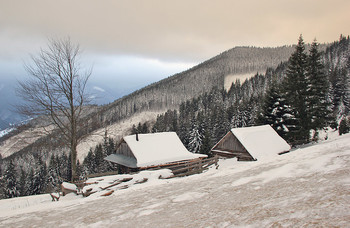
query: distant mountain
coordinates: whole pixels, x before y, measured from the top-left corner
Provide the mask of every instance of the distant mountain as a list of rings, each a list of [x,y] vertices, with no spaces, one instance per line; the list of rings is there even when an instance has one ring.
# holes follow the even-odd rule
[[[286,62],[295,48],[291,46],[284,46],[273,48],[241,47],[233,48],[218,55],[186,71],[174,75],[145,87],[106,105],[90,107],[89,112],[86,116],[86,122],[89,127],[86,131],[86,135],[96,134],[97,131],[102,132],[109,127],[118,127],[119,134],[124,134],[132,127],[133,121],[125,122],[127,118],[131,118],[135,116],[141,116],[143,122],[150,120],[144,118],[154,118],[157,113],[161,113],[169,109],[179,109],[179,105],[183,102],[193,99],[215,87],[224,90],[228,77],[232,82],[244,75],[247,77],[254,76],[257,72],[264,73],[269,68],[275,68],[282,62]],[[28,152],[38,154],[45,160],[49,159],[50,154],[67,150],[64,145],[60,144],[55,140],[58,136],[50,137],[33,140],[32,144],[8,148],[13,152],[6,153],[21,156],[27,154]],[[92,145],[88,144],[79,146],[85,155]],[[103,96],[105,89],[101,87],[97,87],[93,89],[98,92]],[[45,148],[45,142],[52,139],[54,143],[50,144],[50,148]],[[143,117],[145,112],[153,113],[153,116]],[[15,134],[20,133],[20,130],[10,133]],[[0,145],[2,141],[6,139],[0,139]],[[23,157],[24,161],[29,159]],[[124,123],[116,126],[119,123]],[[20,153],[15,153],[15,150]]]
[[[101,107],[101,111],[98,114],[103,124],[110,124],[119,121],[136,113],[144,111],[171,109],[177,109],[182,102],[196,97],[205,92],[210,91],[213,87],[224,88],[225,81],[229,76],[234,82],[235,78],[239,78],[242,75],[248,75],[252,76],[259,72],[264,73],[267,68],[274,68],[282,62],[287,61],[289,57],[294,50],[293,46],[282,46],[284,47],[268,48],[246,47],[236,47],[222,53],[184,72],[176,74],[146,87],[117,100],[110,104]]]
[[[0,130],[2,130],[8,127],[12,124],[22,121],[22,117],[18,114],[13,111],[14,110],[14,106],[18,101],[17,95],[16,97],[15,94],[15,90],[16,80],[12,79],[8,79],[6,80],[0,81]]]
[[[0,130],[2,130],[8,128],[9,126],[8,122],[4,120],[0,119]]]

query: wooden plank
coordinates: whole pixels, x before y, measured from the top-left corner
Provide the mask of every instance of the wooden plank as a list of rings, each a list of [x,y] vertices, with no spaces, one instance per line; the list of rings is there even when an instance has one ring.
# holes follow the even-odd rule
[[[195,163],[187,164],[187,166],[181,166],[177,167],[172,170],[175,176],[190,175],[194,173],[200,173],[205,169],[206,169],[211,165],[215,164],[217,165],[218,160],[218,156],[215,156],[215,157],[207,159],[204,159]]]
[[[224,157],[229,157],[231,158],[236,157],[247,158],[251,158],[252,160],[252,155],[251,157],[249,153],[242,152],[238,152],[229,150],[222,151],[224,150],[212,150],[213,153],[214,151],[214,153]]]
[[[159,165],[145,167],[141,167],[140,169],[145,170],[145,169],[150,170],[156,170],[162,168],[167,168],[172,169],[170,168],[175,167],[177,166],[186,164],[190,162],[197,162],[197,161],[202,159],[199,158],[197,159],[186,160],[170,163]]]
[[[103,190],[107,189],[114,186],[121,184],[121,183],[129,181],[133,179],[134,178],[125,178],[123,179],[118,181],[106,187],[100,188]]]
[[[115,190],[110,190],[112,191],[109,191],[101,195],[102,196],[107,196],[111,195],[114,191]]]

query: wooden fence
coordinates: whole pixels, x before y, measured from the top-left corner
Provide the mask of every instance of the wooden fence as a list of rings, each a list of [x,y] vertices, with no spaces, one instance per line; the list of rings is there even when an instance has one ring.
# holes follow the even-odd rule
[[[218,167],[218,155],[214,157],[205,159],[198,159],[191,161],[184,162],[179,164],[169,165],[170,166],[161,167],[159,168],[164,168],[172,170],[174,177],[185,176],[200,173],[207,169],[212,165],[215,164],[217,169]]]
[[[172,170],[174,176],[185,176],[203,172],[203,170],[210,168],[208,167],[214,164],[218,167],[218,159],[219,157],[217,155],[211,158],[202,159],[198,159],[186,161],[177,162],[175,163],[162,165],[143,168],[139,169],[142,170],[151,170],[168,169]],[[116,175],[119,173],[116,171],[110,171],[112,172],[101,173],[91,174],[86,177],[88,178],[99,177],[101,176],[112,175]],[[135,173],[130,173],[128,174],[133,174],[138,172],[133,172]]]

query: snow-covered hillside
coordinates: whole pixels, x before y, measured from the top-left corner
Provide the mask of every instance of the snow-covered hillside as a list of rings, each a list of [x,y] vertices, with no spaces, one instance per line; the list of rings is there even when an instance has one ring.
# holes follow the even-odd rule
[[[4,200],[0,200],[0,227],[47,227],[51,226],[72,227],[273,227],[315,227],[347,227],[350,222],[350,133],[324,142],[304,147],[283,155],[272,157],[266,160],[253,162],[238,162],[233,159],[221,160],[218,169],[213,168],[204,173],[183,178],[177,178],[153,181],[135,185],[127,189],[115,191],[111,196],[81,198],[70,194],[61,198],[59,202],[51,202],[50,195],[43,195]]]
[[[155,121],[157,115],[161,113],[165,112],[165,110],[158,110],[160,111],[147,112],[139,113],[132,116],[116,123],[112,124],[105,128],[98,129],[90,134],[81,142],[79,144],[77,148],[78,152],[78,160],[83,161],[89,151],[90,148],[94,148],[98,143],[102,143],[105,133],[107,129],[108,136],[115,138],[126,135],[130,130],[131,126],[136,125],[140,122]],[[45,128],[41,127],[31,128],[23,131],[3,141],[0,145],[0,155],[5,158],[19,151],[34,142],[42,136],[47,135],[47,132],[52,130],[54,126],[50,126]],[[0,137],[4,136],[15,128],[5,129],[7,130],[0,131]]]
[[[95,147],[98,143],[102,143],[105,135],[105,132],[107,129],[108,137],[116,138],[124,136],[129,134],[130,129],[133,125],[137,126],[137,124],[141,122],[143,123],[147,121],[155,121],[158,114],[165,112],[165,110],[161,110],[157,111],[147,111],[133,115],[130,117],[116,123],[112,124],[105,128],[101,128],[93,132],[81,142],[79,144],[77,148],[78,154],[78,159],[82,162],[88,153],[90,149]]]
[[[30,128],[21,132],[21,133],[15,135],[6,140],[0,144],[0,153],[3,158],[7,157],[17,152],[30,144],[34,142],[41,137],[44,136],[53,129],[53,125],[46,127],[44,127]]]

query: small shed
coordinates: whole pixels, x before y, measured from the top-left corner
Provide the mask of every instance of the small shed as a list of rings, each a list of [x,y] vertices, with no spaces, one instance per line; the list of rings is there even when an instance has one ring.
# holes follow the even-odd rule
[[[236,157],[238,161],[250,161],[261,160],[287,152],[291,149],[290,145],[281,137],[277,133],[270,125],[263,125],[261,126],[257,126],[241,128],[235,128],[228,132],[211,150],[211,152],[220,156],[229,158]]]
[[[106,157],[105,160],[116,163],[122,166],[124,172],[136,171],[140,169],[145,169],[150,167],[167,165],[182,161],[188,161],[196,159],[201,159],[207,157],[207,155],[191,153],[185,147],[175,132],[164,132],[160,133],[138,134],[123,137],[123,138],[117,146],[115,155],[114,153]]]

